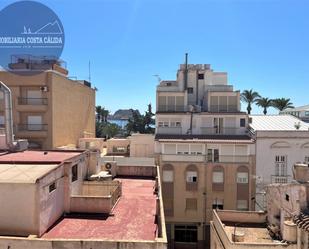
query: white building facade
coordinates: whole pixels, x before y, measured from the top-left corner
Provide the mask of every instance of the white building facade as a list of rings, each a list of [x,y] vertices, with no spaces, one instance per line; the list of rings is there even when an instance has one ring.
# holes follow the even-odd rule
[[[259,205],[265,207],[265,200],[264,196],[265,192],[265,187],[267,184],[278,183],[289,183],[292,179],[292,171],[294,163],[304,163],[309,164],[309,125],[290,115],[251,115],[250,118],[251,122],[250,126],[253,138],[255,139],[256,169],[256,200]]]

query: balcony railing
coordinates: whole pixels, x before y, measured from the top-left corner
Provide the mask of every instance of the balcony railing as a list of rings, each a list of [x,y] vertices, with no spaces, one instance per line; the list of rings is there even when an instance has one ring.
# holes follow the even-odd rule
[[[47,131],[48,125],[46,124],[20,124],[17,126],[18,130],[19,131]]]
[[[238,135],[245,134],[245,131],[242,129],[244,128],[228,127],[221,127],[223,128],[217,127],[201,127],[200,130],[201,130],[201,134],[206,135]]]
[[[289,183],[291,181],[291,177],[290,175],[284,176],[272,175],[271,178],[271,183],[277,183],[282,184]]]
[[[158,112],[183,112],[187,111],[187,107],[182,105],[159,105],[157,111]]]
[[[209,156],[206,156],[206,161],[210,163],[248,163],[249,161],[249,156],[245,155],[227,155],[211,156],[207,155]]]
[[[192,162],[196,162],[217,163],[249,163],[249,159],[250,157],[246,155],[220,155],[217,157],[209,156],[201,154],[162,154],[162,160],[165,161],[171,161]]]
[[[21,105],[47,105],[47,98],[18,98],[18,104]]]
[[[212,112],[237,112],[239,111],[237,105],[210,105],[209,111]]]
[[[156,130],[157,128],[156,133],[159,134],[174,134],[181,135],[182,133],[182,127],[157,127]]]

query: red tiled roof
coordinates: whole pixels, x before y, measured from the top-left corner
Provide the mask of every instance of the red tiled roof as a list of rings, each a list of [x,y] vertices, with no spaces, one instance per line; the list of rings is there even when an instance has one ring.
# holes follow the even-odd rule
[[[31,151],[27,150],[27,151],[11,153],[1,154],[0,157],[0,163],[60,163],[62,162],[70,159],[81,154],[80,150],[76,152],[66,151]]]
[[[157,225],[155,224],[156,202],[156,195],[154,195],[153,190],[155,182],[154,180],[137,179],[125,179],[119,179],[122,183],[122,194],[111,215],[107,217],[98,214],[95,219],[88,217],[66,217],[62,219],[49,231],[43,235],[43,238],[81,239],[99,239],[122,240],[154,240],[155,238]]]

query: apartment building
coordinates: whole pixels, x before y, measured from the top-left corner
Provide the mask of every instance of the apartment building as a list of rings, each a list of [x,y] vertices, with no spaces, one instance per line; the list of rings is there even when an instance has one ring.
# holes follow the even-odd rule
[[[266,190],[267,202],[267,212],[254,212],[242,211],[220,210],[214,210],[213,220],[211,223],[211,249],[240,249],[244,248],[259,249],[266,249],[270,248],[277,249],[307,249],[309,245],[309,169],[308,165],[300,164],[295,164],[293,172],[294,182],[285,184],[278,183],[269,185]]]
[[[10,71],[0,71],[0,80],[10,88],[12,94],[13,114],[13,121],[15,138],[19,138],[28,139],[30,148],[37,149],[51,149],[63,146],[70,145],[73,147],[78,145],[78,139],[82,137],[95,137],[95,90],[91,88],[90,83],[85,81],[72,80],[68,76],[68,71],[57,62],[52,60],[33,58],[30,57],[13,64],[11,68],[19,73],[14,73]],[[0,125],[4,126],[4,111],[3,96],[0,94]],[[40,73],[33,73],[29,65],[35,65],[36,70],[41,67],[46,69]]]
[[[306,123],[291,115],[250,115],[250,133],[255,141],[256,167],[256,198],[256,210],[265,209],[266,205],[265,192],[265,186],[274,183],[289,183],[292,179],[292,171],[294,163],[304,163],[309,164],[309,125]]]
[[[255,171],[254,142],[248,134],[248,117],[246,113],[240,111],[240,91],[233,91],[233,86],[228,84],[227,73],[213,71],[208,64],[181,64],[177,74],[177,79],[170,81],[161,81],[157,88],[155,151],[162,176],[162,186],[169,244],[169,248],[209,248],[209,223],[212,218],[212,208],[224,209],[251,210],[255,207],[251,199],[255,192]]]
[[[129,248],[136,249],[167,249],[164,214],[162,201],[159,169],[154,163],[154,159],[145,162],[137,159],[119,162],[111,160],[107,163],[99,158],[97,151],[71,151],[52,151],[27,151],[11,153],[6,152],[0,154],[0,200],[1,206],[0,215],[1,219],[0,228],[0,245],[5,248],[26,249],[34,249],[49,248],[53,249],[68,248],[82,249],[86,248],[99,249]]]
[[[309,123],[309,105],[303,105],[305,106],[301,106],[293,108],[287,108],[281,111],[280,110],[280,114],[289,114],[294,116],[300,119],[305,122]]]

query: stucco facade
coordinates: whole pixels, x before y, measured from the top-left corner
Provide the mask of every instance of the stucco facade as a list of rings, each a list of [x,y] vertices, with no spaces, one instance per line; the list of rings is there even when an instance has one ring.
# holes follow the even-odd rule
[[[157,162],[160,166],[169,248],[177,249],[188,248],[210,248],[210,224],[213,208],[224,209],[253,210],[254,206],[251,198],[255,193],[255,154],[254,142],[248,134],[248,115],[240,110],[240,92],[233,90],[233,86],[228,85],[227,73],[213,71],[208,64],[184,64],[179,67],[176,81],[161,81],[157,88],[157,100],[155,150]]]
[[[10,88],[12,93],[13,115],[14,134],[16,138],[21,138],[28,139],[31,148],[51,149],[63,146],[70,145],[77,146],[79,138],[90,136],[95,137],[95,90],[79,81],[70,80],[66,75],[54,70],[49,70],[39,74],[29,75],[18,75],[3,71],[0,72],[0,80]],[[4,110],[3,99],[1,99],[0,112],[0,123],[4,118]]]

